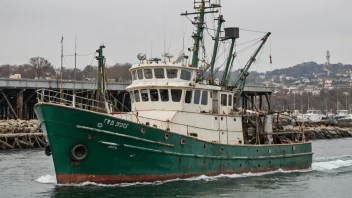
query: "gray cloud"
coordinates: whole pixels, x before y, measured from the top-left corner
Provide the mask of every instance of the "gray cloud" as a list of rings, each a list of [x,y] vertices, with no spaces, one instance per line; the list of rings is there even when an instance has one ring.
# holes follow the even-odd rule
[[[107,64],[112,65],[118,62],[136,62],[136,55],[140,52],[150,54],[152,43],[154,56],[161,55],[164,48],[164,28],[166,28],[166,45],[174,55],[178,54],[182,50],[183,36],[186,29],[185,40],[186,47],[190,47],[192,43],[188,43],[192,28],[188,20],[180,16],[181,12],[192,8],[193,1],[181,0],[130,0],[126,1],[118,0],[102,0],[98,1],[90,0],[62,0],[58,1],[36,0],[0,0],[0,41],[1,47],[0,64],[22,64],[28,62],[29,58],[35,56],[42,56],[50,60],[55,66],[59,66],[60,54],[60,43],[61,33],[65,38],[64,54],[73,54],[75,33],[78,39],[77,50],[79,54],[93,53],[102,41],[107,46],[106,50]],[[269,59],[270,43],[268,43],[262,55],[261,64],[252,68],[253,70],[264,71],[272,69],[287,67],[306,61],[325,62],[325,51],[330,49],[332,62],[351,63],[352,34],[351,17],[349,12],[352,6],[352,0],[337,0],[333,1],[321,0],[297,0],[293,1],[273,0],[222,0],[222,13],[225,18],[227,27],[236,26],[245,29],[251,29],[272,32],[271,47],[274,64],[269,66]],[[255,33],[241,31],[241,37],[238,44],[263,35]],[[78,67],[82,68],[92,62],[92,56],[78,58]],[[69,67],[73,67],[73,57],[66,57],[65,59]],[[247,60],[249,53],[239,57],[242,66]],[[164,9],[166,13],[166,23],[164,27]],[[212,52],[212,46],[208,46],[208,51]]]

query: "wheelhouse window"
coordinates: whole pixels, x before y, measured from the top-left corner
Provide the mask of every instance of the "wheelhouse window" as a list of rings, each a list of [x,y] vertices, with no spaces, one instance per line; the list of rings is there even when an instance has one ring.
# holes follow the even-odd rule
[[[159,92],[160,90],[160,95],[161,101],[165,102],[169,101],[169,93],[168,89],[160,89]]]
[[[144,102],[149,101],[148,92],[148,90],[146,89],[142,89],[141,92],[142,101]]]
[[[158,68],[156,69],[154,69],[155,78],[160,79],[161,79],[165,78],[164,69]]]
[[[202,105],[207,105],[208,103],[208,91],[202,91],[202,95],[201,102]]]
[[[182,94],[182,90],[178,89],[171,89],[171,93],[172,101],[175,102],[180,102]]]
[[[228,106],[232,106],[232,95],[230,93],[228,96]]]
[[[158,90],[156,89],[150,89],[150,95],[151,101],[158,101],[159,99]]]
[[[130,93],[129,91],[129,95],[130,97],[131,103],[134,103],[134,98],[132,90]]]
[[[185,97],[185,103],[191,103],[192,97],[192,90],[186,90]]]
[[[184,80],[190,80],[191,78],[191,72],[187,70],[182,69],[181,72],[180,78]]]
[[[136,70],[135,70],[131,72],[132,76],[132,80],[137,80],[137,77]]]
[[[221,94],[221,105],[223,106],[227,106],[227,94]]]
[[[194,99],[193,103],[195,104],[199,104],[200,96],[200,90],[195,90],[194,93]]]
[[[134,92],[135,102],[140,102],[140,99],[139,90],[135,90]]]
[[[138,78],[139,80],[143,79],[143,71],[141,70],[137,70]]]
[[[167,73],[167,78],[172,79],[177,78],[177,74],[178,70],[176,69],[166,69]]]
[[[153,78],[152,69],[144,69],[144,75],[146,79],[150,79]]]

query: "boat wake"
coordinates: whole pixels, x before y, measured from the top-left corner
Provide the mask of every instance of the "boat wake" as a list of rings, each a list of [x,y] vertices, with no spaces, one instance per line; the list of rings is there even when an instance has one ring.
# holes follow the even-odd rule
[[[209,176],[203,175],[195,177],[184,179],[178,179],[180,178],[165,181],[147,182],[122,183],[120,184],[102,184],[90,182],[86,182],[78,184],[56,184],[56,177],[51,175],[46,175],[42,176],[35,180],[36,182],[46,184],[54,184],[58,186],[88,186],[90,185],[106,187],[113,187],[117,186],[122,187],[134,186],[143,185],[159,185],[171,182],[180,181],[214,181],[223,178],[234,178],[255,177],[274,174],[283,173],[306,172],[318,171],[319,172],[327,172],[336,169],[352,166],[352,156],[338,156],[334,157],[330,157],[318,158],[314,159],[318,162],[313,162],[312,167],[308,169],[288,171],[285,171],[281,169],[275,171],[260,173],[253,173],[233,174],[227,175],[229,174],[222,174],[215,176]]]

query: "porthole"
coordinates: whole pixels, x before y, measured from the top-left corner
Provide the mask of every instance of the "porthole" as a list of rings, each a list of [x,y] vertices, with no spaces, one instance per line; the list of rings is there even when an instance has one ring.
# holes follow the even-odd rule
[[[186,143],[185,139],[181,139],[180,144],[183,145]]]
[[[142,128],[141,131],[142,134],[145,134],[146,133],[146,129],[144,128]]]
[[[224,153],[224,148],[222,146],[220,149],[221,154],[222,153]]]
[[[166,132],[164,135],[164,139],[166,140],[170,137],[169,136]]]

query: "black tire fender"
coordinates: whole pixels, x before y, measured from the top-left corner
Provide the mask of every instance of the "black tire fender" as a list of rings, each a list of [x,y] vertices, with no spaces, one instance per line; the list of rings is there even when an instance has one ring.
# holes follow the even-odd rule
[[[75,145],[71,148],[70,155],[71,159],[74,161],[81,161],[85,159],[88,153],[88,147],[83,144],[79,143]]]

